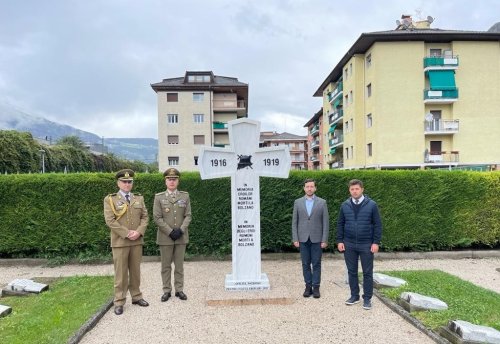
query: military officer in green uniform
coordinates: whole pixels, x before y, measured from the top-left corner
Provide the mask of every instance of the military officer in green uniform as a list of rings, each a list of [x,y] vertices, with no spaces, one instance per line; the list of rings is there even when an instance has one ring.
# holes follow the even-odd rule
[[[131,193],[133,185],[134,171],[127,168],[116,173],[117,184],[119,189],[117,193],[110,194],[104,198],[104,213],[105,221],[111,232],[111,243],[113,258],[115,276],[114,277],[114,311],[117,316],[123,314],[123,306],[126,301],[127,290],[130,292],[133,304],[145,307],[149,305],[143,298],[140,288],[140,266],[142,258],[143,238],[145,232],[148,224],[148,215],[143,196],[137,193]]]
[[[188,192],[178,191],[177,188],[179,183],[180,175],[179,171],[174,168],[169,168],[163,173],[167,190],[155,195],[153,211],[153,217],[155,222],[158,227],[157,236],[157,243],[160,247],[161,261],[161,273],[163,288],[162,302],[168,301],[171,296],[172,287],[171,282],[172,261],[174,264],[174,278],[175,296],[182,300],[187,300],[187,297],[183,290],[184,284],[184,271],[183,267],[184,257],[189,238],[188,227],[191,221],[191,206]]]

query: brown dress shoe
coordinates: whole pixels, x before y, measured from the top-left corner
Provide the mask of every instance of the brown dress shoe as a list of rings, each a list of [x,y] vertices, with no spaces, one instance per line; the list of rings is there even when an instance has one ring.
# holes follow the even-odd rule
[[[171,293],[169,292],[165,293],[164,293],[161,298],[161,302],[165,302],[168,301],[171,296]]]
[[[119,315],[123,314],[123,306],[115,306],[114,311],[114,313],[117,315]]]
[[[184,294],[181,290],[180,292],[176,292],[175,295],[177,297],[182,300],[187,300],[187,298],[186,294]]]
[[[140,300],[134,301],[133,300],[132,304],[142,306],[140,307],[145,307],[149,306],[149,303],[143,299],[138,299]]]

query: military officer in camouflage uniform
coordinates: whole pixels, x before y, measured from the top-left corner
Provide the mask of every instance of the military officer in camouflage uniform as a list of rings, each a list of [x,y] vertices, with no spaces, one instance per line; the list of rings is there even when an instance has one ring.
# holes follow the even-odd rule
[[[161,298],[162,303],[168,300],[171,296],[172,285],[171,284],[171,264],[174,263],[174,278],[175,296],[182,300],[187,300],[187,297],[183,290],[184,282],[184,271],[183,266],[185,251],[189,238],[188,227],[191,221],[191,206],[188,192],[178,191],[177,189],[179,182],[180,174],[178,170],[174,168],[169,168],[163,173],[167,190],[155,195],[153,211],[153,218],[158,227],[157,236],[157,243],[160,247],[161,259],[161,274],[163,286],[163,294]]]
[[[125,304],[127,291],[130,290],[133,304],[145,307],[149,305],[143,298],[140,288],[140,266],[142,258],[143,238],[145,232],[148,224],[148,215],[143,196],[131,193],[134,175],[134,171],[127,169],[119,171],[116,175],[117,183],[119,191],[105,197],[104,202],[104,213],[105,221],[111,232],[111,243],[115,273],[114,280],[114,311],[117,316],[123,314],[123,305]]]

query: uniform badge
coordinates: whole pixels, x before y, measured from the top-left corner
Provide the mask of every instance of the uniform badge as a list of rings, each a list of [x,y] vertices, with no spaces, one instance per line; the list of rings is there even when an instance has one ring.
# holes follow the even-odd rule
[[[165,212],[169,212],[170,210],[170,208],[165,208]]]

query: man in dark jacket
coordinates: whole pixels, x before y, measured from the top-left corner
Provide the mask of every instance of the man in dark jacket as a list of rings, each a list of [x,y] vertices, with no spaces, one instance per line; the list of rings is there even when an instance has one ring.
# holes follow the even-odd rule
[[[337,235],[338,251],[343,252],[348,272],[351,295],[349,299],[345,301],[346,305],[352,305],[360,302],[358,274],[358,260],[360,258],[363,272],[363,308],[368,310],[372,307],[371,300],[373,293],[373,266],[374,254],[378,252],[382,233],[382,224],[377,204],[367,196],[363,195],[364,190],[362,181],[356,179],[349,181],[349,190],[351,197],[341,204],[337,227]]]

